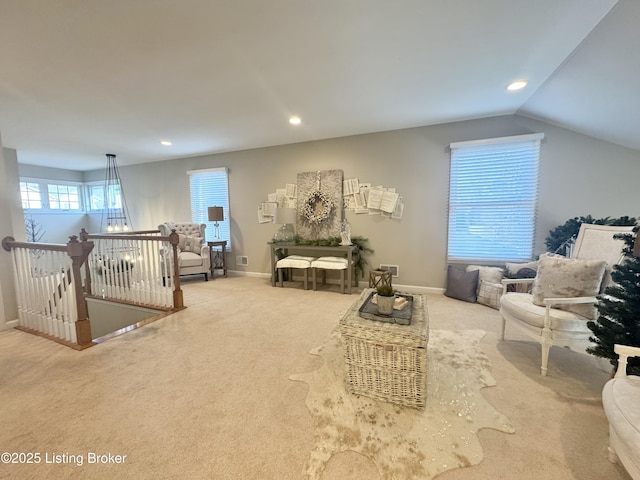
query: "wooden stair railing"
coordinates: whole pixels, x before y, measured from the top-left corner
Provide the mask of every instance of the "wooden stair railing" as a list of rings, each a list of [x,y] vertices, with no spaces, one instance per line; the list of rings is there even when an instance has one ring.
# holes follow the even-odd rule
[[[123,239],[142,242],[158,242],[158,250],[164,241],[171,245],[173,264],[173,272],[168,272],[172,279],[173,288],[172,295],[173,305],[172,310],[177,310],[184,309],[184,302],[183,293],[180,283],[178,257],[178,248],[179,238],[178,234],[174,231],[168,236],[160,236],[158,230],[151,230],[102,234],[90,234],[83,228],[80,233],[80,238],[84,240],[106,241],[113,240],[117,241]],[[85,292],[89,295],[99,295],[99,292],[92,292],[91,270],[90,265],[86,264],[85,269]],[[122,280],[126,282],[127,278]],[[126,266],[122,269],[126,270]],[[93,253],[99,253],[98,251]]]
[[[22,279],[25,285],[16,285],[16,289],[31,285],[36,293],[44,294],[48,299],[44,307],[36,305],[32,307],[31,313],[37,316],[46,316],[47,312],[53,312],[59,306],[66,289],[62,282],[67,277],[69,285],[73,285],[76,311],[77,315],[74,322],[75,332],[75,343],[54,335],[49,335],[39,330],[22,326],[21,328],[30,332],[47,336],[60,343],[67,344],[74,347],[85,348],[92,345],[91,329],[87,306],[82,286],[81,267],[86,261],[94,246],[92,242],[86,241],[79,242],[74,234],[66,245],[25,242],[16,242],[14,238],[9,236],[2,239],[2,246],[6,252],[21,249],[27,252],[65,252],[71,261],[70,276],[68,268],[63,269],[61,280],[53,290],[47,292],[43,291],[47,282],[39,282],[36,287],[34,278]],[[23,311],[29,310],[30,306],[25,304],[29,302],[29,295],[35,293],[31,291],[27,293],[18,292],[19,302],[19,308]],[[38,273],[40,279],[56,277],[52,272],[48,272],[35,261],[33,267]],[[17,263],[14,256],[14,265],[16,278],[20,281]],[[69,318],[68,311],[66,317],[67,322]],[[36,274],[33,272],[28,273],[32,276]],[[39,311],[42,307],[46,312]]]

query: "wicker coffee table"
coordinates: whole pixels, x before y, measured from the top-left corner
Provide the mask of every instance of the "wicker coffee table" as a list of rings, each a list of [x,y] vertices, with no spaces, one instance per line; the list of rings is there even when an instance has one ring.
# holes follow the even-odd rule
[[[410,325],[402,325],[366,319],[359,316],[358,310],[374,289],[365,289],[358,300],[353,304],[340,321],[340,329],[343,345],[345,368],[345,384],[348,392],[409,407],[421,409],[426,405],[426,351],[428,339],[428,318],[426,306],[426,298],[422,295],[413,295],[413,311]]]

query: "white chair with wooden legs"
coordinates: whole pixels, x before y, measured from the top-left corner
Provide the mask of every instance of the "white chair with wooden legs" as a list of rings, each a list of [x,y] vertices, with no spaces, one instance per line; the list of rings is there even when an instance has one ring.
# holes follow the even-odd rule
[[[304,285],[304,289],[308,291],[308,274],[314,257],[301,256],[295,255],[290,255],[279,260],[276,264],[276,268],[278,276],[279,286],[283,288],[283,269],[299,269],[303,271],[304,279],[303,278]],[[291,279],[291,270],[288,278]]]
[[[502,339],[505,340],[505,332],[507,324],[535,340],[541,344],[541,374],[546,376],[550,349],[553,345],[570,347],[582,352],[591,344],[589,338],[593,334],[586,324],[590,320],[595,320],[594,306],[597,302],[596,295],[602,292],[610,276],[609,270],[622,259],[623,240],[613,238],[617,233],[630,233],[633,227],[582,224],[570,259],[556,256],[541,256],[536,279],[503,280],[504,291],[500,299],[500,312],[502,319]],[[507,286],[511,283],[521,283],[529,280],[533,285],[532,293],[507,292]],[[579,285],[589,283],[588,293],[581,291]],[[590,277],[585,272],[596,272]],[[552,294],[546,295],[549,290]]]
[[[313,291],[317,290],[317,283],[316,274],[318,269],[321,269],[323,277],[322,282],[323,286],[326,282],[326,270],[340,270],[340,277],[341,293],[345,294],[345,273],[348,266],[348,261],[346,258],[338,257],[321,257],[311,262],[313,285]]]

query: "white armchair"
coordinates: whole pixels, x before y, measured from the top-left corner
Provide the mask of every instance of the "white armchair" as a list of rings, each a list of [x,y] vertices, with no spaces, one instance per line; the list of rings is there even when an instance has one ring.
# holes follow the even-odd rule
[[[205,238],[206,224],[166,222],[157,226],[162,236],[169,236],[172,230],[176,230],[176,232],[179,236],[178,253],[178,263],[180,276],[185,275],[204,274],[205,281],[208,281],[208,273],[210,269],[209,250]]]
[[[538,262],[538,271],[535,279],[502,280],[504,289],[500,301],[500,312],[502,319],[502,339],[504,340],[507,323],[522,333],[541,343],[541,374],[546,376],[551,345],[566,346],[576,348],[583,352],[592,343],[588,340],[592,333],[587,326],[587,322],[596,318],[596,295],[602,292],[608,282],[611,267],[621,261],[624,241],[612,238],[616,233],[630,233],[633,227],[606,226],[587,224],[582,223],[571,257],[567,258],[556,255],[543,255]],[[533,287],[529,293],[507,292],[508,284],[530,282]]]
[[[638,401],[640,397],[640,377],[634,375],[626,376],[627,357],[640,357],[640,348],[615,344],[614,349],[619,356],[618,368],[615,377],[607,382],[603,388],[602,399],[605,412],[609,422],[609,460],[614,463],[621,463],[625,468],[633,480],[640,480],[640,407]]]

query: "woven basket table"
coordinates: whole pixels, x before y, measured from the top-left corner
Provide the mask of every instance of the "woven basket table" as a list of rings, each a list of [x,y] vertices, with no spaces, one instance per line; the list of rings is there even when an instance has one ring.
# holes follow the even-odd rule
[[[426,403],[426,351],[428,340],[428,318],[426,306],[426,298],[422,295],[413,295],[413,311],[410,325],[403,325],[366,319],[359,316],[357,311],[374,289],[364,289],[360,297],[345,314],[340,321],[340,330],[342,339],[345,365],[345,384],[348,392],[400,405],[423,409]]]

